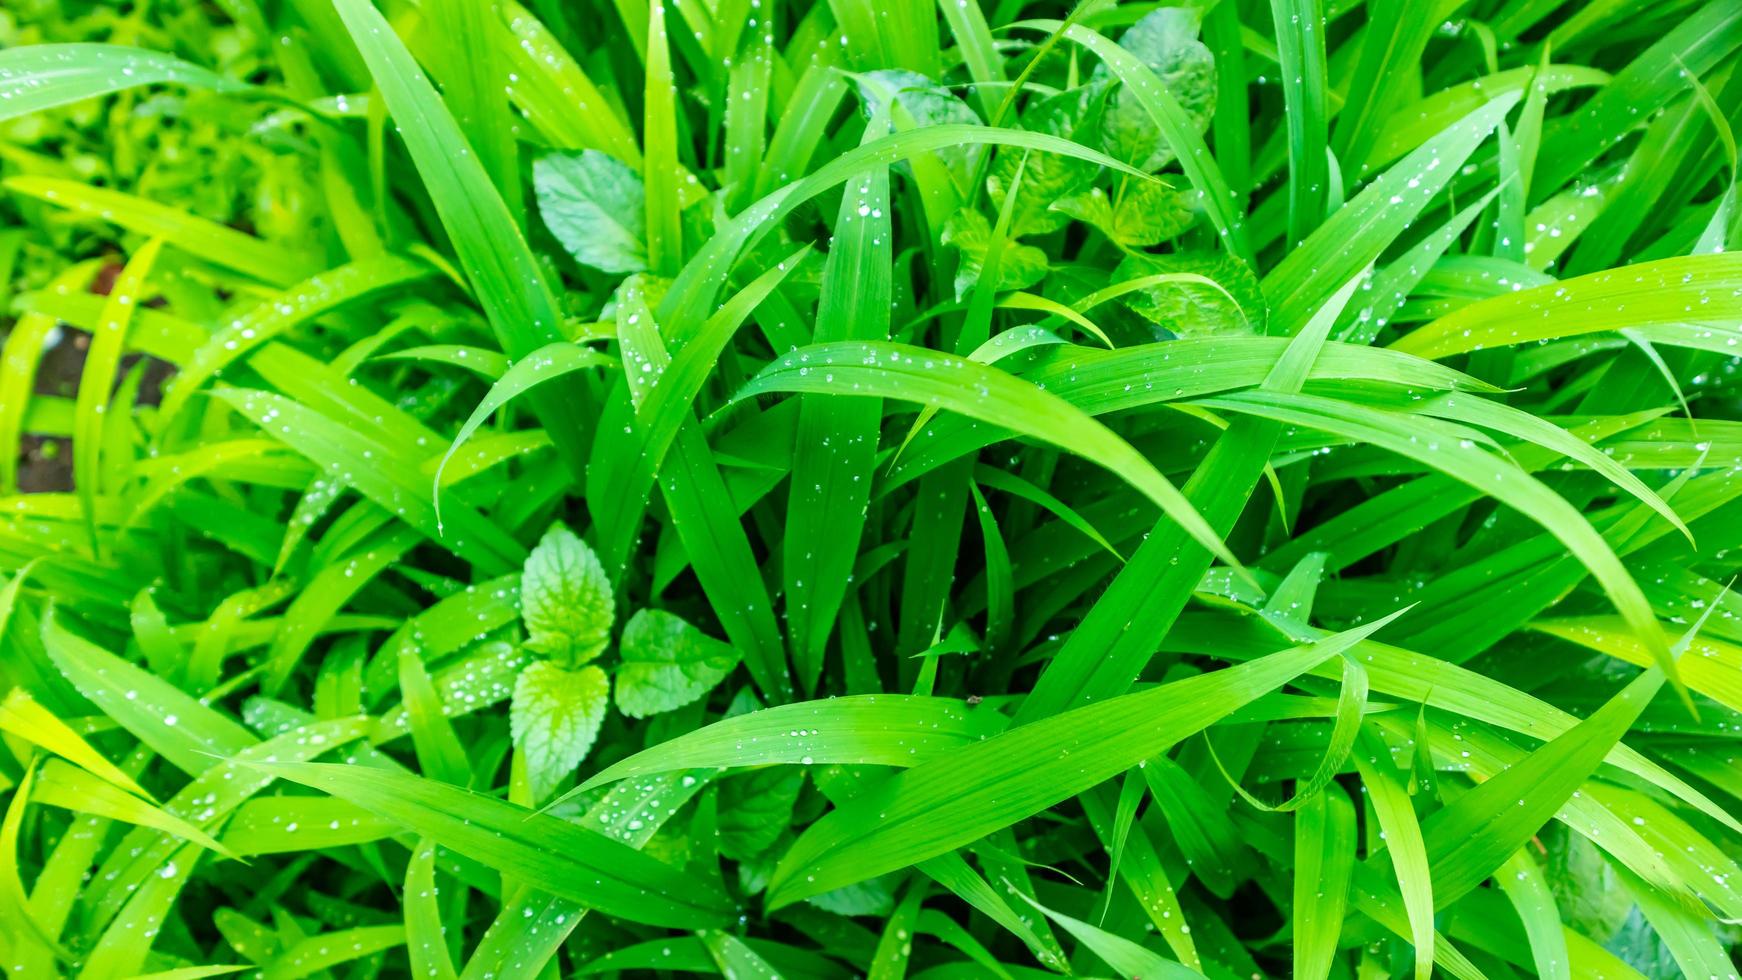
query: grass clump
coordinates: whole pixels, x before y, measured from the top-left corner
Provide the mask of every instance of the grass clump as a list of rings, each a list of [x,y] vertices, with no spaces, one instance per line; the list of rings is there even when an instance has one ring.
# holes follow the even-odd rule
[[[13,977],[542,978],[581,976],[876,977],[1732,977],[1742,894],[1739,540],[1742,235],[1733,129],[1742,110],[1742,7],[1730,0],[1657,3],[1115,2],[352,0],[20,0],[0,14],[0,960]]]

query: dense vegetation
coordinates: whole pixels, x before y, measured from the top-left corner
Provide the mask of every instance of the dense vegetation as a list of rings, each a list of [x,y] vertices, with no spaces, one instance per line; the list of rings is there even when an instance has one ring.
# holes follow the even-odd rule
[[[546,978],[585,976],[1419,978],[1732,977],[1742,902],[1742,601],[1728,589],[1742,562],[1742,222],[1733,131],[1742,121],[1742,5],[1733,0],[1192,0],[1183,4],[961,0],[7,0],[0,25],[0,962],[11,977]]]

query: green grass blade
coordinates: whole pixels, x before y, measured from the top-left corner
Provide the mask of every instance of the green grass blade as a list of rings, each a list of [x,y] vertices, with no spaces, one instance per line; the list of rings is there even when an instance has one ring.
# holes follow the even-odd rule
[[[735,395],[740,399],[771,391],[842,393],[842,386],[857,397],[876,396],[936,405],[982,421],[1004,425],[1070,450],[1109,469],[1140,490],[1182,526],[1200,544],[1232,567],[1241,567],[1227,547],[1179,491],[1126,442],[1066,402],[995,368],[922,349],[891,343],[843,342],[815,345],[786,356],[762,372]]]
[[[1359,641],[1393,616],[1313,645],[1295,648],[1252,663],[1116,698],[1024,726],[950,752],[889,779],[812,826],[780,862],[770,886],[769,904],[777,907],[922,860],[970,842],[1069,797],[1148,758]]]
[[[1287,243],[1296,248],[1324,218],[1330,191],[1326,148],[1329,138],[1329,115],[1327,94],[1325,20],[1319,0],[1271,0],[1271,11],[1277,42],[1289,130],[1289,206]]]
[[[93,334],[81,374],[75,411],[73,479],[79,494],[93,555],[99,554],[102,543],[97,532],[96,502],[102,491],[102,429],[110,406],[133,309],[148,298],[145,285],[161,248],[161,240],[153,239],[136,251],[112,286],[99,326]],[[117,407],[129,411],[133,405],[116,403]]]
[[[833,629],[859,547],[870,495],[882,408],[880,401],[811,396],[801,399],[783,543],[783,561],[789,641],[802,691],[814,690],[822,672],[824,650]],[[833,244],[825,261],[814,340],[820,344],[887,340],[893,284],[891,206],[888,171],[880,169],[867,174],[843,196],[833,231]]]
[[[710,886],[611,839],[568,822],[432,780],[383,770],[331,764],[254,762],[260,771],[329,792],[400,824],[518,880],[630,921],[677,927],[706,927],[724,922],[731,910],[725,896]]]
[[[560,338],[562,315],[549,284],[491,178],[428,81],[382,15],[365,0],[335,0],[338,11],[364,59],[415,162],[480,303],[505,353],[519,359]],[[536,395],[533,406],[577,477],[585,471],[576,386],[568,385]]]
[[[1294,823],[1294,908],[1296,917],[1293,947],[1293,975],[1301,980],[1323,980],[1330,974],[1337,951],[1355,859],[1356,841],[1355,809],[1341,787],[1332,787],[1312,798],[1296,812]]]
[[[1428,980],[1437,950],[1434,920],[1434,890],[1427,851],[1413,803],[1391,761],[1390,754],[1383,742],[1369,732],[1365,732],[1353,756],[1385,843],[1384,854],[1397,883],[1407,913],[1409,938],[1415,949],[1414,976],[1419,980]]]
[[[225,92],[246,92],[250,88],[186,61],[154,51],[122,45],[86,43],[22,44],[0,53],[0,121],[144,85],[167,84]]]
[[[6,190],[36,198],[86,217],[112,222],[137,233],[163,239],[165,243],[202,260],[274,285],[288,285],[314,271],[308,257],[176,208],[139,197],[70,180],[47,177],[19,176],[0,182]]]

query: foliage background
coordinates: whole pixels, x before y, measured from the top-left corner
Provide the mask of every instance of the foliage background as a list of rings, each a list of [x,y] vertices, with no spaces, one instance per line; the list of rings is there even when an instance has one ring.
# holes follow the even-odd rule
[[[917,0],[525,0],[11,0],[0,13],[0,954],[15,977],[540,977],[695,973],[801,977],[1732,977],[1741,903],[1742,606],[1729,589],[1742,543],[1737,156],[1742,8],[1732,0],[1212,0],[1188,4]]]

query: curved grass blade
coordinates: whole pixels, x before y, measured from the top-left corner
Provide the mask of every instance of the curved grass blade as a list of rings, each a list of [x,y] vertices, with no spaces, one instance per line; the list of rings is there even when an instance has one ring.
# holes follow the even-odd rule
[[[1342,668],[1342,687],[1336,705],[1333,727],[1322,759],[1309,778],[1298,785],[1294,794],[1280,804],[1269,804],[1259,799],[1244,787],[1223,765],[1212,744],[1206,740],[1210,755],[1226,780],[1247,803],[1264,812],[1289,812],[1298,810],[1327,788],[1337,773],[1343,770],[1357,739],[1368,705],[1368,680],[1365,668],[1353,657],[1345,657]]]
[[[904,695],[858,695],[783,705],[725,719],[652,747],[603,769],[561,800],[609,783],[660,773],[694,768],[754,766],[772,764],[833,764],[907,766],[932,755],[994,735],[1005,728],[1008,719],[992,710],[969,708],[958,700]]]
[[[1487,348],[1516,345],[1624,328],[1644,330],[1660,325],[1733,323],[1742,313],[1742,253],[1676,257],[1609,270],[1502,295],[1467,305],[1403,336],[1390,348],[1433,360]]]
[[[1137,488],[1214,555],[1238,570],[1243,566],[1190,503],[1151,463],[1121,438],[1067,402],[1012,375],[968,359],[894,343],[842,342],[814,345],[785,356],[754,377],[734,396],[737,400],[772,391],[815,392],[891,398],[933,405],[985,422],[1002,425],[1076,453],[1107,468]]]
[[[1544,980],[1571,980],[1572,974],[1566,931],[1548,880],[1527,846],[1519,850],[1496,872],[1495,881],[1508,898],[1523,924],[1538,977]]]
[[[395,360],[418,361],[447,364],[473,372],[492,382],[498,381],[510,366],[509,360],[498,352],[483,348],[465,345],[423,345],[375,356],[377,360]]]
[[[182,210],[136,196],[60,178],[21,176],[0,181],[0,187],[36,198],[88,217],[116,224],[135,232],[154,237],[192,256],[270,284],[287,285],[313,272],[308,257]]]
[[[437,892],[435,844],[424,838],[414,850],[407,865],[403,899],[407,950],[413,974],[435,980],[456,980],[457,975],[451,959],[445,938]]]
[[[1614,552],[1577,509],[1530,474],[1480,449],[1458,426],[1423,427],[1418,416],[1409,424],[1390,414],[1319,396],[1256,391],[1204,399],[1201,404],[1214,408],[1254,414],[1280,423],[1304,426],[1369,443],[1423,463],[1477,489],[1530,516],[1579,558],[1669,675],[1675,679],[1675,666],[1648,601]]]
[[[162,245],[162,239],[153,239],[137,249],[113,283],[100,320],[92,335],[80,377],[74,418],[73,479],[78,493],[93,556],[101,554],[103,543],[98,534],[96,504],[103,489],[100,485],[105,415],[110,409],[131,316],[136,305],[146,300],[146,283]],[[115,406],[130,413],[132,404]]]
[[[163,53],[130,46],[92,43],[56,43],[48,44],[22,44],[0,52],[0,121],[145,85],[168,84],[230,93],[251,91],[251,87],[216,74],[204,68]]]
[[[550,344],[518,359],[491,387],[489,392],[463,424],[436,468],[432,493],[432,508],[439,529],[441,520],[440,490],[443,472],[456,451],[499,409],[520,395],[545,383],[586,368],[615,366],[616,360],[593,349],[579,346],[565,341]]]
[[[1286,338],[1245,337],[1178,340],[1103,351],[1071,346],[1057,357],[1044,357],[1020,377],[1096,416],[1262,384],[1289,342]],[[1365,380],[1421,389],[1468,391],[1497,391],[1488,383],[1420,359],[1363,346],[1326,342],[1309,368],[1308,381]],[[1016,435],[1003,425],[945,415],[929,425],[929,438],[915,441],[884,477],[882,495],[954,458]],[[1217,365],[1214,373],[1201,368],[1206,362]]]
[[[680,928],[705,928],[723,925],[734,915],[728,899],[713,885],[677,870],[612,839],[568,822],[453,786],[403,773],[348,765],[256,762],[248,763],[259,771],[325,791],[394,821],[468,857],[538,889],[631,921]]]
[[[517,360],[561,339],[562,314],[543,271],[481,161],[469,147],[459,127],[384,16],[367,0],[334,0],[338,13],[363,57],[430,194],[467,277],[505,353]],[[577,385],[542,391],[533,400],[534,410],[577,479],[585,473],[584,426],[580,410],[587,401]]]
[[[769,887],[768,905],[774,908],[915,863],[967,844],[1068,798],[1162,751],[1349,647],[1396,618],[1402,611],[1362,627],[1242,665],[1114,698],[1038,721],[954,750],[878,784],[808,828],[777,866]]]

